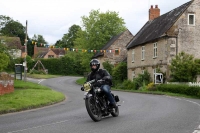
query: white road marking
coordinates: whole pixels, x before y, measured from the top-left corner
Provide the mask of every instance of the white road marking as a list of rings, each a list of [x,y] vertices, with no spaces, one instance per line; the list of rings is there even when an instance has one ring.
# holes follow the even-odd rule
[[[37,80],[39,81],[38,84],[39,84],[46,79],[40,79],[42,80]]]
[[[184,99],[172,97],[171,96],[167,96],[165,97],[173,98],[178,100],[182,100],[195,104],[200,107],[200,104],[196,102],[189,100],[182,98]],[[200,133],[200,124],[197,129],[195,129],[193,133]]]
[[[57,122],[44,125],[33,127],[20,130],[19,130],[8,132],[6,133],[15,133],[24,131],[32,129],[40,128],[43,127],[57,124],[67,122],[69,120],[65,120],[63,121]]]

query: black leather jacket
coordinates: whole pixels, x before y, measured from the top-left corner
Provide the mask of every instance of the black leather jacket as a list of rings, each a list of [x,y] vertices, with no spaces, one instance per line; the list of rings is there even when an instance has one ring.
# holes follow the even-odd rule
[[[101,85],[105,84],[108,85],[112,86],[112,77],[106,69],[99,69],[95,72],[90,72],[88,76],[86,81],[89,81],[94,79],[98,80],[102,79],[106,81],[105,82],[101,82]],[[96,85],[99,86],[100,86],[100,84]]]

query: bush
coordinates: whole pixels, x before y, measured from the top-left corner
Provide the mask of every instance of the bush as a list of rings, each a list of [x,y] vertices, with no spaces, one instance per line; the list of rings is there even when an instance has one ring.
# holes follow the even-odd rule
[[[138,77],[133,79],[133,81],[134,81],[136,85],[136,89],[140,89],[138,88],[145,86],[143,85],[148,85],[150,83],[151,79],[150,75],[145,69],[144,74],[139,74]]]
[[[147,85],[147,90],[152,91],[156,91],[156,87],[154,83],[152,82]]]
[[[119,83],[119,81],[115,88],[117,89],[130,90],[136,90],[136,86],[135,82],[133,82],[129,80],[124,80],[124,82],[123,83]]]
[[[125,80],[127,80],[127,64],[123,62],[119,63],[113,70],[113,71],[112,75],[114,80],[122,82]]]
[[[200,87],[194,86],[189,86],[185,84],[160,84],[162,85],[158,85],[157,88],[158,91],[169,92],[174,93],[183,94],[191,96],[195,96],[200,98]]]

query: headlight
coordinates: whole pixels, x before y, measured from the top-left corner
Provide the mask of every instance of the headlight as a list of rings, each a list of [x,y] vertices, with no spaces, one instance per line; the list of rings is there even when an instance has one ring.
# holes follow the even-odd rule
[[[88,83],[86,83],[83,85],[84,89],[84,91],[88,92],[91,88],[91,84],[87,82]]]

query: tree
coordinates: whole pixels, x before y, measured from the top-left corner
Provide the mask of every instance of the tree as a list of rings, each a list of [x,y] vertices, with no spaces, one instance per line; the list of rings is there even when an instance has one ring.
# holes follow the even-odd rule
[[[126,30],[126,28],[124,25],[125,23],[123,19],[119,17],[118,13],[109,11],[105,12],[107,13],[102,13],[98,10],[92,10],[87,18],[87,16],[82,16],[82,30],[79,30],[77,34],[77,38],[74,42],[74,46],[75,44],[76,48],[93,50],[97,49],[96,50],[100,49],[114,36]],[[85,52],[86,53],[82,53],[80,57],[82,62],[80,63],[83,65],[87,68],[90,60],[93,55],[93,53],[89,53]],[[88,71],[88,70],[89,69],[85,70]]]
[[[120,63],[114,68],[112,73],[113,77],[114,80],[117,81],[123,82],[123,81],[127,79],[127,63],[123,62]]]
[[[188,54],[184,52],[179,53],[173,60],[172,58],[172,60],[170,68],[171,72],[172,80],[176,82],[191,82],[196,80],[198,71],[198,65],[195,61],[193,56]]]
[[[8,51],[6,46],[3,44],[2,45],[0,41],[0,63],[1,61],[0,66],[0,71],[1,71],[8,66],[10,59],[9,60],[9,55],[7,51]]]
[[[8,22],[12,20],[9,16],[0,15],[0,29],[4,27],[5,27],[5,26]]]
[[[43,43],[41,44],[47,44],[47,43],[42,35],[38,35],[34,34],[34,37],[33,35],[32,40],[38,42],[39,44]]]
[[[102,13],[98,10],[92,10],[89,15],[89,17],[85,16],[82,16],[82,29],[84,29],[83,31],[81,30],[78,31],[78,37],[75,41],[75,44],[79,46],[80,47],[88,49],[99,49],[107,43],[111,38],[112,37],[126,30],[126,28],[124,25],[125,23],[123,19],[119,17],[118,13],[116,12],[107,11],[106,13]]]
[[[5,26],[0,29],[0,31],[1,35],[5,36],[14,37],[19,37],[22,44],[22,46],[25,42],[25,28],[20,22],[12,20],[7,21],[9,22],[5,22]]]
[[[74,41],[76,40],[78,31],[82,29],[81,28],[79,25],[74,25],[76,24],[72,25],[69,29],[67,34],[63,34],[65,35],[63,36],[61,41],[60,44],[61,42],[61,47],[66,48],[73,48],[74,46]]]

